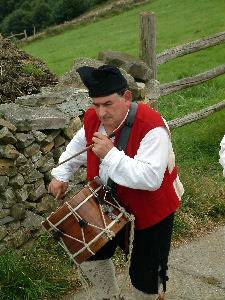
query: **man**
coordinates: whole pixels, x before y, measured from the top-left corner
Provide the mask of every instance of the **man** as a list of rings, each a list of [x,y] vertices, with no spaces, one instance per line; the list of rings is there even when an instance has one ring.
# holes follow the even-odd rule
[[[220,158],[219,161],[223,168],[223,174],[225,177],[225,136],[224,136],[220,144],[221,148],[219,152],[219,153]]]
[[[60,158],[60,162],[93,143],[92,149],[76,158],[52,170],[54,178],[49,187],[49,192],[58,197],[63,197],[67,189],[70,176],[83,164],[87,164],[88,179],[92,181],[95,176],[99,176],[105,185],[110,177],[116,184],[116,191],[122,205],[129,212],[135,216],[135,232],[131,264],[129,272],[132,284],[134,288],[135,299],[150,300],[163,299],[163,295],[160,291],[160,286],[162,282],[165,292],[165,285],[167,278],[166,272],[172,232],[174,213],[179,206],[181,196],[183,192],[183,188],[176,171],[174,160],[174,155],[168,131],[165,122],[159,113],[142,103],[138,104],[138,108],[125,152],[116,148],[123,125],[131,106],[132,94],[129,90],[126,80],[118,69],[107,64],[99,68],[82,67],[77,70],[83,82],[89,91],[89,95],[93,100],[93,107],[87,110],[84,119],[84,127],[78,131]],[[116,299],[119,291],[115,276],[114,268],[110,259],[114,253],[118,243],[122,246],[123,230],[113,240],[109,242],[88,261],[81,264],[82,269],[96,288],[95,299]],[[107,137],[115,131],[115,136],[112,140]]]

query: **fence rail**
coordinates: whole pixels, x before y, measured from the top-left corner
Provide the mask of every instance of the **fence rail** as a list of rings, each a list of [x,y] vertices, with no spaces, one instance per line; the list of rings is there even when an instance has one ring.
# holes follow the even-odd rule
[[[223,74],[225,74],[225,64],[221,65],[203,73],[201,73],[195,76],[184,78],[183,79],[168,83],[160,85],[160,96],[164,96],[183,89],[197,85],[219,76]]]
[[[10,38],[8,39],[19,36],[24,36],[25,40],[27,37],[27,33],[26,29],[21,33],[14,33],[16,34],[11,33],[11,35],[6,38]]]
[[[178,118],[168,122],[168,124],[170,128],[171,129],[183,126],[204,118],[208,117],[208,116],[225,108],[225,99],[224,101],[208,107],[197,112],[192,113],[180,118]]]
[[[168,49],[156,55],[156,44],[155,40],[156,32],[156,19],[154,13],[151,12],[147,13],[140,13],[140,57],[152,70],[152,74],[157,74],[157,68],[158,66],[171,60],[186,55],[214,46],[225,43],[225,32],[217,33],[208,37],[204,38]],[[146,90],[148,94],[146,96],[149,101],[149,105],[156,107],[157,105],[157,98],[170,94],[183,89],[198,85],[221,75],[225,74],[225,64],[224,64],[199,74],[172,82],[161,84],[156,80],[156,76],[151,77],[146,84]],[[180,127],[206,117],[209,115],[225,108],[225,101],[206,108],[194,113],[189,114],[181,118],[175,119],[169,122],[170,128]]]
[[[157,55],[157,64],[159,65],[167,62],[178,57],[179,57],[199,51],[210,47],[218,45],[224,42],[225,42],[225,32],[220,32],[208,37],[197,40],[192,42],[177,46],[173,48],[168,49]]]

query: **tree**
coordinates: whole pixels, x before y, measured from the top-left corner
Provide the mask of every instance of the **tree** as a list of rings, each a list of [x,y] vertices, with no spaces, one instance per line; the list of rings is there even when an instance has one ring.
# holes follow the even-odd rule
[[[35,6],[32,12],[32,21],[38,31],[52,24],[53,20],[52,19],[52,13],[49,4],[44,1],[45,0],[41,0],[37,2],[36,2]]]
[[[91,6],[92,2],[92,0],[82,0],[84,1],[76,0],[59,0],[56,4],[55,6],[53,16],[54,14],[54,19],[56,23],[60,23],[66,21],[68,21],[80,15],[87,10]]]
[[[11,34],[11,32],[15,33],[19,33],[24,31],[26,29],[28,34],[30,34],[32,33],[32,29],[31,14],[27,11],[24,10],[20,8],[14,11],[6,17],[4,19],[1,25],[1,28],[4,35],[6,35],[6,36]]]

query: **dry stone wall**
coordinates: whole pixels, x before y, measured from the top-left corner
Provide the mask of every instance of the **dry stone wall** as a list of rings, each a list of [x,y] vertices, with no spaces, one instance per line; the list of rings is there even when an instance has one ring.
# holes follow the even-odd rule
[[[85,91],[70,87],[65,87],[60,93],[55,90],[47,89],[43,89],[41,94],[34,95],[30,95],[18,98],[15,103],[5,104],[0,105],[0,253],[4,252],[7,248],[19,247],[38,234],[41,229],[41,223],[51,211],[55,210],[58,204],[55,200],[53,196],[49,195],[47,191],[48,185],[51,179],[51,170],[58,161],[59,156],[64,150],[68,142],[82,125],[82,119],[83,113],[91,103]],[[73,184],[72,188],[79,190],[86,177],[86,169],[82,169],[72,180]],[[68,197],[72,194],[69,191]]]
[[[4,252],[7,248],[20,247],[28,241],[32,241],[42,230],[41,222],[48,216],[50,212],[55,210],[58,204],[54,197],[48,194],[48,186],[51,179],[51,169],[56,165],[61,154],[70,140],[82,125],[83,115],[91,103],[87,93],[76,70],[80,66],[86,65],[98,67],[104,64],[104,61],[93,60],[85,58],[80,58],[74,62],[74,66],[70,71],[60,78],[58,84],[54,86],[41,88],[41,93],[28,95],[19,97],[12,103],[6,103],[0,104],[0,253]],[[70,199],[73,194],[81,189],[86,179],[86,172],[85,168],[81,168],[71,179],[70,186],[70,190],[67,194],[67,199]],[[139,85],[130,74],[121,68],[121,71],[128,81],[129,88],[133,93],[135,100],[142,100],[145,96],[143,93],[144,87]]]

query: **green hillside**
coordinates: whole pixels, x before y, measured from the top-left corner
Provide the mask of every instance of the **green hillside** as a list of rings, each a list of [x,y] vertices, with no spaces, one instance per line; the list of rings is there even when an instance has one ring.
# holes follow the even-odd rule
[[[154,11],[157,17],[157,51],[158,53],[168,48],[214,34],[225,30],[224,14],[225,8],[225,2],[222,0],[201,0],[197,1],[193,0],[186,1],[174,0],[155,0],[136,8],[110,18],[106,18],[94,23],[68,30],[58,35],[35,41],[33,43],[23,46],[23,49],[35,56],[39,57],[47,63],[51,70],[59,74],[63,74],[71,68],[74,59],[80,57],[86,57],[97,58],[99,51],[106,50],[113,50],[122,51],[138,57],[139,53],[139,16],[141,12],[148,11]],[[224,64],[225,50],[224,44],[177,59],[169,63],[162,65],[158,68],[158,79],[162,82],[167,82],[203,72],[220,64]],[[224,75],[198,88],[190,89],[186,92],[181,92],[178,97],[165,97],[166,101],[173,99],[173,104],[177,107],[172,110],[163,106],[159,109],[166,115],[167,119],[171,119],[189,111],[202,108],[205,104],[205,98],[210,103],[214,103],[224,97]],[[189,100],[185,104],[181,97],[198,100],[193,103]],[[204,97],[204,103],[198,99]]]
[[[88,57],[97,58],[98,52],[102,50],[119,50],[138,56],[138,50],[139,12],[154,11],[157,17],[158,39],[158,53],[168,48],[214,34],[225,30],[224,14],[225,10],[225,0],[152,0],[147,4],[115,16],[99,20],[92,24],[68,30],[61,34],[45,38],[23,46],[27,52],[44,60],[52,70],[58,74],[62,74],[69,70],[75,58],[82,57]],[[173,130],[172,135],[181,178],[185,188],[185,192],[182,202],[182,206],[176,217],[174,237],[178,240],[191,239],[201,233],[225,222],[225,182],[222,176],[222,169],[218,162],[219,144],[225,132],[225,109],[195,123]],[[19,252],[18,256],[0,256],[0,287],[0,299],[13,299],[12,294],[17,299],[53,299],[69,289],[79,285],[73,270],[59,250],[54,247],[44,235],[28,253]],[[203,108],[225,99],[225,74],[215,79],[201,85],[163,97],[159,101],[159,111],[169,120]],[[199,73],[225,63],[225,45],[223,44],[173,61],[159,67],[158,76],[160,82],[168,82]],[[118,255],[117,264],[122,263]],[[42,283],[38,278],[44,278]],[[23,290],[19,287],[23,286]]]

